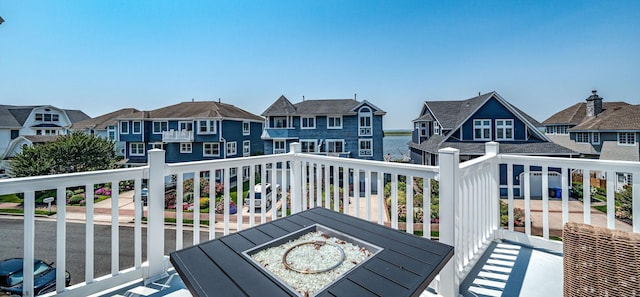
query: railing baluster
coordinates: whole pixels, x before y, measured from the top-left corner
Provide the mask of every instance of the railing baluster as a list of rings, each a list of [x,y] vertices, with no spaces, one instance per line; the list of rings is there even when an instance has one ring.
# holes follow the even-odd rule
[[[562,225],[566,224],[569,220],[569,187],[568,183],[572,178],[570,174],[571,170],[569,168],[563,167],[561,176],[562,188]]]
[[[525,232],[527,236],[531,236],[531,205],[530,207],[531,199],[530,201],[531,196],[530,173],[530,166],[525,164],[524,169],[524,195],[525,201],[524,199],[525,215]]]
[[[548,193],[549,185],[548,180],[549,178],[548,167],[543,165],[542,170],[542,217],[543,223],[542,221],[543,231],[543,238],[549,240],[549,197]]]
[[[111,275],[117,275],[119,268],[119,187],[112,187],[111,206]],[[86,192],[94,192],[94,185],[91,185],[91,187],[86,189]],[[112,181],[111,184],[118,184],[118,181]]]
[[[413,181],[413,177],[408,175],[405,178],[406,192],[405,190],[406,196],[406,232],[412,234],[413,234]]]
[[[431,191],[430,193],[431,185],[431,181],[429,178],[423,177],[423,232],[423,236],[431,240]]]
[[[62,187],[58,187],[56,194],[56,265],[56,293],[62,293],[65,289],[66,256],[66,188]]]
[[[223,196],[224,202],[223,200],[224,209],[223,213],[224,227],[223,235],[228,235],[230,232],[230,211],[229,207],[230,203],[230,169],[225,167],[221,169],[224,177],[224,191]],[[210,220],[209,225],[209,229],[215,233],[215,221],[211,222]],[[263,201],[265,198],[263,195]]]
[[[142,222],[143,208],[144,208],[141,197],[142,181],[141,177],[134,180],[134,200],[133,198],[134,206],[134,266],[136,269],[140,269],[142,265]],[[112,183],[112,188],[117,187],[119,188],[117,183],[115,184]]]
[[[255,224],[255,189],[254,191],[255,184],[256,165],[251,165],[253,166],[249,166],[250,175],[249,182],[249,206],[248,204],[249,210],[249,227],[253,227]]]
[[[355,217],[361,218],[360,209],[360,197],[361,199],[360,192],[360,169],[354,168],[353,173],[353,193],[355,213]]]
[[[179,173],[176,177],[176,198],[175,202],[176,220],[176,250],[179,250],[183,248],[183,231],[184,227],[183,212],[182,203],[184,195],[184,173]],[[209,173],[212,175],[215,175],[214,171]]]
[[[243,230],[243,215],[244,217],[243,209],[244,205],[243,196],[244,176],[243,172],[243,167],[233,167],[236,171],[236,226],[237,232]],[[210,222],[216,220],[214,215]],[[213,232],[215,235],[215,228],[213,228]],[[214,222],[209,224],[215,224]],[[215,210],[212,212],[215,213]],[[230,211],[230,205],[229,208]]]
[[[216,211],[216,185],[217,183],[215,179],[215,170],[208,170],[203,172],[208,172],[209,180],[209,209],[208,214],[209,226],[208,239],[210,240],[215,239],[215,227],[216,221],[215,217]],[[225,208],[228,208],[228,205],[225,205]]]
[[[193,206],[192,214],[193,220],[193,245],[196,245],[200,243],[200,198],[199,200],[200,194],[200,177],[201,171],[193,172]]]
[[[267,163],[265,162],[260,164],[261,170],[260,176],[261,184],[261,197],[260,202],[261,206],[260,213],[260,221],[263,225],[266,221],[266,183],[268,183],[267,173],[266,168]]]
[[[365,173],[365,202],[366,214],[365,216],[366,220],[371,221],[371,212],[372,210],[371,199],[372,193],[371,195],[372,179],[371,174],[372,174],[371,170],[366,170]]]
[[[386,215],[386,210],[384,207],[384,202],[385,198],[384,193],[384,172],[378,170],[377,175],[377,191],[378,211],[377,215],[378,219],[378,224],[384,224],[384,219]]]
[[[397,191],[398,183],[398,175],[394,173],[393,175],[392,173],[391,186],[392,207],[391,212],[391,227],[395,229],[398,229],[398,189]]]
[[[585,224],[591,224],[591,196],[590,175],[590,170],[587,168],[583,168],[583,219]]]
[[[606,200],[607,208],[607,227],[611,229],[615,229],[615,220],[616,222],[615,215],[616,210],[615,207],[615,198],[614,194],[615,182],[617,178],[616,172],[611,170],[606,172],[606,196],[607,202]]]
[[[507,180],[508,208],[508,231],[514,231],[514,185],[513,180],[514,176],[513,167],[513,163],[507,163],[507,177],[506,175]],[[522,181],[520,181],[520,189],[522,190]],[[522,195],[522,191],[519,193]]]
[[[90,189],[91,184],[86,184],[85,187],[86,198],[85,211],[85,216],[86,220],[85,225],[85,281],[87,283],[92,283],[94,280],[94,195],[93,191],[86,191],[86,189]]]
[[[35,195],[34,191],[24,191],[23,208],[24,231],[23,246],[23,296],[34,296],[34,264],[35,238]]]

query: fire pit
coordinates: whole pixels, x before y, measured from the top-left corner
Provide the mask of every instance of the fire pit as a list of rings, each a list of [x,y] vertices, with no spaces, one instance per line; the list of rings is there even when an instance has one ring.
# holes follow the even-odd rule
[[[194,297],[215,296],[310,296],[322,297],[342,296],[419,296],[453,255],[453,247],[418,237],[370,222],[323,208],[318,207],[298,213],[171,253],[169,259]],[[335,277],[317,285],[317,288],[300,288],[294,283],[285,282],[286,276],[279,276],[269,268],[281,265],[280,269],[304,279],[334,273]],[[270,253],[269,248],[274,248],[273,265],[256,258],[261,252]],[[358,248],[352,253],[363,255],[356,264],[351,263],[349,244]],[[314,261],[297,261],[307,251],[314,254]]]
[[[299,296],[314,296],[353,269],[363,264],[374,255],[382,251],[380,247],[319,224],[315,224],[298,231],[281,237],[243,252],[244,256],[261,269],[266,271],[269,275]]]

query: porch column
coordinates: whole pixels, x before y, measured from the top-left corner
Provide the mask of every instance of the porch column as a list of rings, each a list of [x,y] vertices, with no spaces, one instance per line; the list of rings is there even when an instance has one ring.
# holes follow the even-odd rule
[[[441,282],[439,287],[440,291],[438,293],[443,296],[458,296],[460,282],[456,277],[457,261],[456,233],[458,233],[456,228],[460,228],[460,224],[467,223],[462,221],[456,210],[459,193],[458,178],[459,180],[459,149],[445,148],[439,151],[439,198],[440,202],[439,213],[439,242],[454,246],[454,255],[440,273],[440,278]]]
[[[491,177],[491,197],[495,200],[492,208],[491,209],[491,215],[493,227],[492,230],[500,230],[500,169],[498,157],[493,159],[494,168]],[[499,153],[499,143],[494,141],[485,143],[485,154],[488,155],[497,156]],[[498,232],[494,232],[493,236],[495,240],[497,235],[498,237]],[[507,179],[514,178],[507,175]]]
[[[301,162],[296,155],[297,154],[301,153],[301,143],[290,143],[290,150],[289,154],[292,156],[290,163],[291,168],[290,173],[290,177],[291,185],[290,189],[291,209],[292,214],[302,211],[302,188],[301,188],[303,180],[302,175],[302,167]]]
[[[145,282],[152,281],[166,273],[164,262],[164,246],[165,242],[164,237],[164,194],[165,150],[153,149],[148,151],[148,162],[149,166],[148,185],[148,206],[147,229],[147,246],[148,274],[145,278]]]

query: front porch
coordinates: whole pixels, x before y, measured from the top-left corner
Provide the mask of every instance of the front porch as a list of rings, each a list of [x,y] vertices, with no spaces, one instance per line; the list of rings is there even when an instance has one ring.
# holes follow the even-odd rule
[[[640,177],[640,163],[501,155],[497,143],[488,143],[485,156],[459,164],[457,150],[441,149],[438,167],[350,159],[302,154],[299,145],[294,145],[288,154],[199,162],[165,164],[163,150],[149,151],[149,165],[142,167],[96,172],[0,180],[0,194],[24,193],[24,259],[34,259],[35,191],[57,189],[58,197],[64,197],[66,188],[83,185],[90,190],[97,184],[134,180],[134,193],[140,193],[143,180],[148,180],[149,194],[146,225],[142,223],[143,211],[139,195],[134,195],[132,228],[139,236],[144,228],[151,240],[145,242],[137,235],[132,247],[126,247],[136,258],[132,267],[119,267],[118,227],[122,225],[118,199],[120,193],[115,188],[111,195],[112,265],[110,275],[93,276],[94,225],[97,213],[93,200],[94,193],[88,190],[84,216],[86,223],[86,259],[71,258],[67,256],[65,223],[70,217],[65,199],[57,199],[56,258],[48,261],[55,261],[59,271],[58,279],[63,280],[65,268],[72,261],[83,261],[86,268],[84,282],[65,288],[59,280],[55,295],[66,296],[111,296],[131,294],[140,283],[152,289],[170,279],[175,290],[158,290],[148,296],[180,296],[185,293],[167,260],[164,243],[164,232],[175,232],[176,244],[171,250],[179,250],[185,247],[182,240],[185,233],[190,233],[195,244],[226,235],[314,207],[325,207],[413,234],[422,228],[421,237],[432,237],[431,213],[432,195],[415,195],[430,192],[434,179],[439,183],[438,195],[439,241],[455,247],[455,255],[423,295],[434,294],[442,296],[508,296],[517,291],[522,296],[538,294],[540,282],[552,286],[548,295],[562,295],[561,242],[551,239],[558,227],[569,221],[575,221],[640,232],[640,224],[634,220],[632,226],[615,219],[614,181],[607,182],[606,214],[593,212],[590,205],[589,192],[585,190],[585,203],[577,204],[569,199],[569,169],[602,171],[614,178],[619,171]],[[243,205],[244,192],[238,191],[233,198],[229,188],[224,189],[223,200],[225,212],[217,215],[212,211],[193,217],[192,225],[185,224],[184,220],[190,213],[179,207],[174,212],[176,223],[170,227],[165,226],[164,176],[176,175],[177,197],[183,197],[185,176],[192,176],[194,185],[200,184],[201,172],[223,171],[224,184],[229,184],[230,169],[239,172],[248,168],[252,190],[257,176],[263,182],[282,185],[281,203],[269,209]],[[542,189],[548,188],[549,169],[560,171],[562,176],[562,199],[551,198],[543,191],[540,200],[532,199],[528,173],[523,176],[524,200],[514,199],[512,184],[505,200],[508,206],[506,227],[500,225],[499,165],[505,163],[510,176],[515,165],[525,166],[525,172],[531,173],[530,167],[542,168]],[[635,178],[633,186],[633,213],[640,213],[640,178]],[[522,232],[517,232],[513,222],[515,208],[522,208],[526,220]],[[31,296],[33,268],[26,264],[24,296]],[[233,215],[227,211],[232,200],[236,201],[239,214]],[[194,199],[193,213],[200,213],[200,200]],[[215,229],[202,225],[204,219],[215,224]],[[193,197],[200,197],[200,187],[193,187]]]

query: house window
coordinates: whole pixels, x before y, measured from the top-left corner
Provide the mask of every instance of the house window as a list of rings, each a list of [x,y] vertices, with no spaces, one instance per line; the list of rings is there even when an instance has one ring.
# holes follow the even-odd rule
[[[592,143],[595,144],[600,144],[600,133],[598,132],[593,132],[592,135]]]
[[[129,132],[129,122],[125,121],[124,121],[120,123],[120,134],[128,134]]]
[[[141,134],[142,127],[142,123],[139,121],[133,121],[132,124],[132,133],[135,134]]]
[[[635,133],[631,132],[619,132],[618,135],[618,144],[622,144],[633,145],[635,144]]]
[[[344,152],[344,141],[342,140],[327,140],[326,143],[326,151],[330,153],[339,153]]]
[[[59,116],[58,114],[46,113],[36,113],[35,116],[35,120],[38,121],[51,122],[55,122],[59,121]]]
[[[419,136],[423,137],[427,137],[428,135],[428,125],[430,125],[426,122],[419,122],[421,123],[416,123],[416,130],[420,131],[419,132]]]
[[[216,132],[216,121],[212,120],[202,120],[198,121],[198,128],[199,134],[215,134]]]
[[[153,134],[160,134],[164,131],[168,131],[168,122],[166,121],[153,121]]]
[[[44,135],[48,136],[53,135],[59,135],[58,130],[52,129],[39,129],[37,130],[36,131],[36,135]]]
[[[231,167],[229,171],[230,171],[230,177],[233,177],[237,176],[237,168],[235,167]]]
[[[109,140],[116,140],[116,135],[115,126],[111,125],[107,127],[107,136]]]
[[[364,157],[368,157],[373,156],[372,141],[371,139],[363,139],[359,140],[359,156]]]
[[[180,121],[179,124],[179,131],[193,131],[193,122],[189,121]]]
[[[235,142],[227,142],[226,147],[226,155],[228,156],[232,156],[237,154],[237,143]]]
[[[587,132],[576,132],[576,143],[589,143],[589,133]]]
[[[567,128],[568,130],[568,126],[564,125],[560,126],[557,126],[555,130],[555,133],[558,134],[565,134],[563,135],[569,134]]]
[[[439,135],[440,133],[440,128],[439,124],[435,121],[433,123],[433,132],[435,135]]]
[[[151,145],[153,150],[154,149],[162,149],[160,150],[164,149],[164,144],[162,143],[152,143]]]
[[[360,109],[359,114],[359,136],[371,136],[372,134],[372,114],[371,109],[367,108],[368,107],[364,107]]]
[[[546,126],[546,134],[555,134],[555,126]]]
[[[274,127],[275,128],[288,128],[288,122],[287,117],[274,117],[273,121]]]
[[[301,128],[304,129],[314,129],[315,127],[315,117],[302,117],[301,120]]]
[[[474,120],[473,124],[474,130],[474,140],[491,140],[491,120],[485,119],[476,119],[478,120]]]
[[[317,152],[317,141],[315,140],[302,140],[300,141],[301,145],[301,151],[305,153],[313,153]]]
[[[243,135],[250,135],[250,122],[244,121],[243,124]]]
[[[144,143],[130,143],[129,148],[131,157],[132,156],[143,156],[145,155],[144,148]]]
[[[514,133],[513,135],[514,124],[513,120],[509,119],[505,120],[501,119],[497,119],[499,120],[496,120],[496,140],[514,140]]]
[[[286,141],[284,140],[274,140],[273,143],[273,153],[275,154],[279,154],[286,153]]]
[[[245,140],[244,142],[243,140],[243,156],[250,156],[251,150],[251,144],[249,140]]]
[[[192,143],[188,142],[189,143],[180,143],[180,153],[192,153]]]
[[[219,156],[220,154],[220,150],[219,143],[203,143],[203,156]]]
[[[328,116],[327,119],[327,125],[328,129],[342,129],[342,117],[340,116]]]

